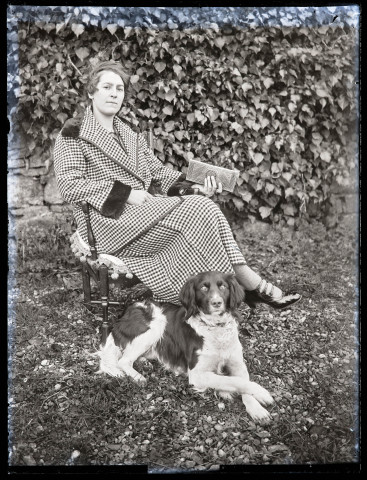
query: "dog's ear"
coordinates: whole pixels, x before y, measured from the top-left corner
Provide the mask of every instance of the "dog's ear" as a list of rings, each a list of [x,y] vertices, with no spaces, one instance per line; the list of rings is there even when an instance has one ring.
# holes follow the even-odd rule
[[[229,286],[230,295],[229,302],[229,309],[234,310],[240,306],[242,302],[245,298],[245,292],[243,288],[238,282],[234,274],[229,274],[226,280]]]
[[[185,319],[187,319],[194,315],[198,314],[198,309],[196,303],[195,284],[196,286],[195,276],[191,276],[185,283],[182,288],[180,292],[179,299],[182,304],[186,310],[186,315]]]

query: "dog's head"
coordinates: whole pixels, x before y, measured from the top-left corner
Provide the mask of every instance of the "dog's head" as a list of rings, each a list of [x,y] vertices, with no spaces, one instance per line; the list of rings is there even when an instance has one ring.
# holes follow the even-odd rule
[[[180,296],[180,300],[182,304],[186,309],[186,318],[196,315],[201,311],[205,314],[222,314],[227,311],[233,311],[239,307],[244,298],[244,290],[240,285],[233,274],[229,273],[224,273],[223,272],[203,272],[189,278],[181,289]]]

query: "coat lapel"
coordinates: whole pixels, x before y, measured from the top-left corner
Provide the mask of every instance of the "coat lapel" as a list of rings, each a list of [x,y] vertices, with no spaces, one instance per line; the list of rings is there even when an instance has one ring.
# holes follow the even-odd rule
[[[107,130],[105,129],[98,123],[93,114],[90,107],[87,107],[80,131],[79,136],[80,137],[92,143],[102,150],[107,156],[111,157],[123,167],[126,167],[137,174],[136,163],[136,146],[137,136],[135,132],[130,131],[116,116],[114,120],[114,126],[119,134],[125,147],[124,150]]]

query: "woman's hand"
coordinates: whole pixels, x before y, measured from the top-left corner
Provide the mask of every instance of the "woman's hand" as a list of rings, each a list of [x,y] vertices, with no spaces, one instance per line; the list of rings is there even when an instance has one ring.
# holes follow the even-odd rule
[[[222,191],[222,183],[220,182],[216,183],[216,180],[214,176],[207,176],[204,181],[204,185],[195,184],[191,187],[200,191],[200,192],[206,196],[210,197],[214,195],[216,193],[221,193]]]
[[[127,203],[133,205],[141,205],[145,203],[150,201],[153,197],[151,194],[144,190],[136,190],[132,189],[129,196],[127,200]]]

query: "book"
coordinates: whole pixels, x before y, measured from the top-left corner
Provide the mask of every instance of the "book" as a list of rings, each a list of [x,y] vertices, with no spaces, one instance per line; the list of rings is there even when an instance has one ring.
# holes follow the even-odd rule
[[[204,181],[207,176],[214,176],[217,183],[220,182],[222,183],[223,190],[233,192],[238,177],[240,172],[237,170],[231,170],[223,167],[215,166],[210,164],[195,160],[189,160],[189,164],[186,176],[186,179],[195,183],[202,185],[204,184]]]

